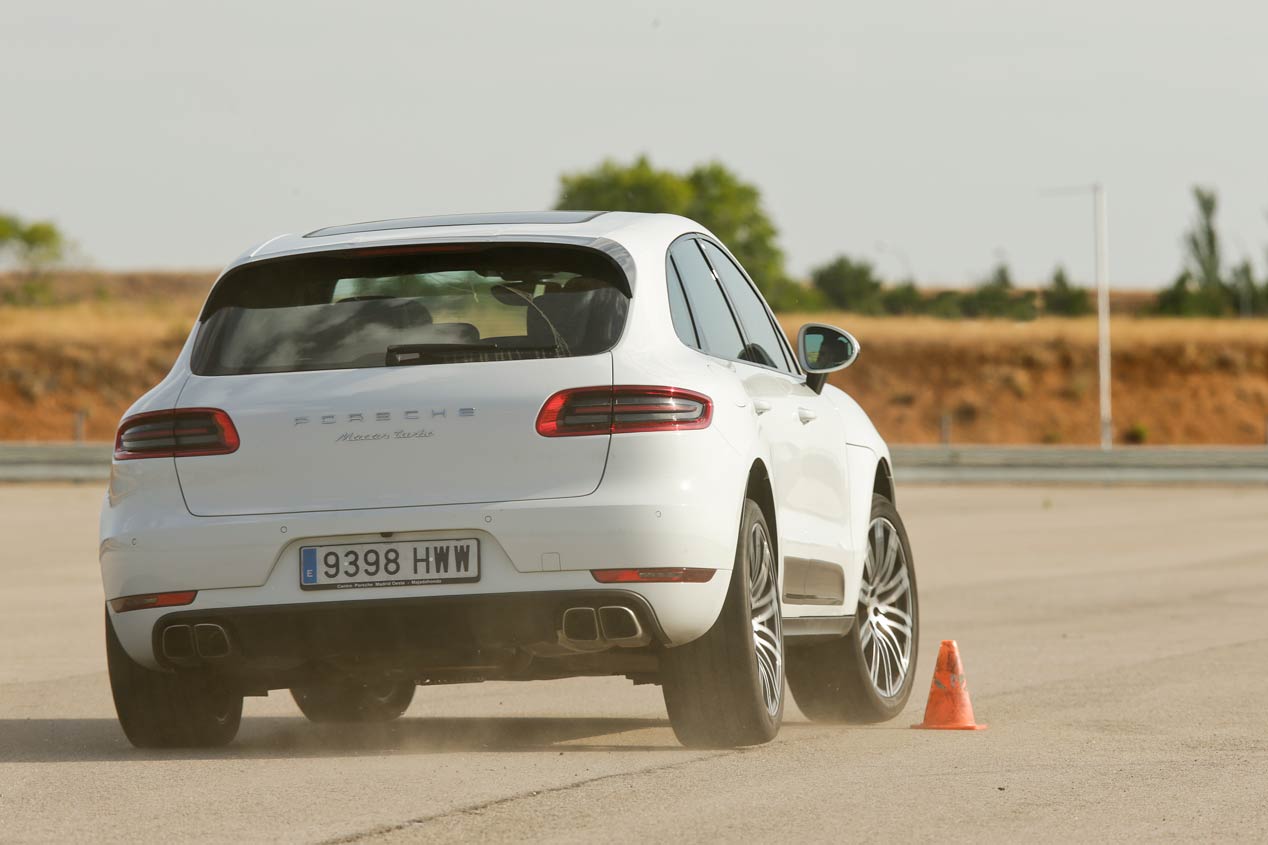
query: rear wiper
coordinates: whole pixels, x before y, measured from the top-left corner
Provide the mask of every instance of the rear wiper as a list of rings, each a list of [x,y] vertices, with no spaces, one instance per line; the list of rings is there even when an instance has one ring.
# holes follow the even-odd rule
[[[558,347],[533,347],[505,345],[494,343],[433,343],[429,344],[412,344],[392,345],[387,348],[385,366],[402,366],[444,361],[466,353],[486,353],[490,352],[517,353],[521,352],[532,353],[555,352],[559,351]]]

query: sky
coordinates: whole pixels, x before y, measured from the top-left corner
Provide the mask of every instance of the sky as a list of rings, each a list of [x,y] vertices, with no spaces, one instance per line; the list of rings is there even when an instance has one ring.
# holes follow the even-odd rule
[[[1193,214],[1192,185],[1208,185],[1220,193],[1220,226],[1230,258],[1252,257],[1263,276],[1268,242],[1268,3],[1155,0],[913,0],[901,3],[726,2],[338,2],[279,0],[190,4],[128,0],[0,1],[0,212],[56,220],[91,265],[105,269],[216,268],[273,234],[361,220],[435,213],[550,208],[562,173],[647,153],[658,166],[680,169],[716,158],[760,187],[795,275],[840,253],[871,259],[885,276],[944,286],[972,283],[1004,259],[1020,283],[1042,283],[1059,262],[1084,284],[1092,275],[1092,202],[1088,195],[1052,195],[1047,189],[1103,182],[1108,196],[1111,278],[1117,287],[1161,287],[1182,266],[1181,237]]]

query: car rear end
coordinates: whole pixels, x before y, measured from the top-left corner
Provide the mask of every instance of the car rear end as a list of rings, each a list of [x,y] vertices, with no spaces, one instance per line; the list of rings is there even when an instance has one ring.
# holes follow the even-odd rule
[[[655,649],[699,637],[715,619],[728,580],[712,573],[730,566],[738,498],[700,495],[715,484],[731,448],[709,427],[714,405],[706,393],[681,384],[614,385],[612,354],[631,319],[633,292],[627,265],[608,249],[526,241],[473,241],[311,251],[237,265],[218,281],[171,376],[138,403],[121,425],[102,526],[101,562],[112,627],[131,659],[148,668],[213,667],[255,690],[295,685],[318,671],[413,671],[417,681],[619,672],[637,677],[655,672]]]

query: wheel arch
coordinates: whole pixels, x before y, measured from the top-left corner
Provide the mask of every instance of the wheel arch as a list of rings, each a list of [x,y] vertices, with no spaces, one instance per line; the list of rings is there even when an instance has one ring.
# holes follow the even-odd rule
[[[760,508],[768,524],[777,570],[777,576],[782,577],[783,568],[780,564],[780,546],[777,511],[769,472],[764,462],[759,458],[754,460],[749,470],[744,498],[753,500]]]
[[[849,537],[848,550],[850,563],[846,569],[846,595],[856,595],[860,586],[866,553],[867,537],[874,495],[888,490],[887,498],[893,495],[893,484],[888,455],[878,452],[867,446],[850,443],[847,447],[847,461],[850,474],[849,500]]]
[[[892,472],[887,458],[881,457],[877,464],[873,485],[873,493],[882,496],[896,506],[896,496]]]

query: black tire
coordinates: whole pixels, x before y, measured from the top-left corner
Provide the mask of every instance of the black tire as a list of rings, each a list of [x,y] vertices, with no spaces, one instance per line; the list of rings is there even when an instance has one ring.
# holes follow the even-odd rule
[[[351,680],[347,680],[291,689],[292,695],[301,712],[311,721],[317,723],[381,723],[396,719],[407,710],[413,698],[416,686],[413,681],[386,679],[378,684],[367,684]]]
[[[666,650],[661,665],[664,698],[674,733],[683,745],[691,747],[733,747],[766,743],[777,735],[782,719],[784,699],[782,628],[776,565],[766,521],[757,503],[746,499],[728,593],[718,619],[706,634],[690,643]],[[759,530],[767,545],[765,568],[771,581],[773,601],[760,601],[759,608],[773,608],[773,615],[766,621],[765,642],[774,644],[763,649],[763,655],[775,654],[774,666],[768,657],[760,669],[750,578],[755,566],[761,580],[762,560],[754,561],[754,532]],[[763,685],[763,668],[767,678],[774,677],[774,684]]]
[[[129,741],[138,748],[199,748],[223,746],[232,741],[239,730],[243,700],[242,694],[226,686],[209,673],[203,671],[171,672],[149,670],[133,661],[120,644],[107,611],[105,623],[108,671],[118,719]]]
[[[880,642],[873,643],[876,627],[869,632],[869,615],[879,614],[867,596],[868,569],[864,575],[864,588],[860,594],[853,627],[846,637],[819,644],[789,649],[787,674],[790,688],[801,711],[813,721],[849,723],[872,723],[886,721],[898,715],[906,704],[913,686],[919,639],[919,613],[915,572],[910,545],[903,523],[893,504],[881,495],[874,495],[869,523],[869,549],[875,546],[874,530],[879,519],[894,527],[892,535],[882,525],[882,532],[900,541],[901,564],[905,565],[910,602],[903,610],[910,615],[910,632],[907,638],[908,657],[901,684],[892,672],[886,682],[874,682],[864,650],[867,646],[873,661]],[[882,683],[890,687],[888,696],[878,688]],[[895,640],[902,651],[901,636]],[[890,610],[890,619],[899,618]]]

